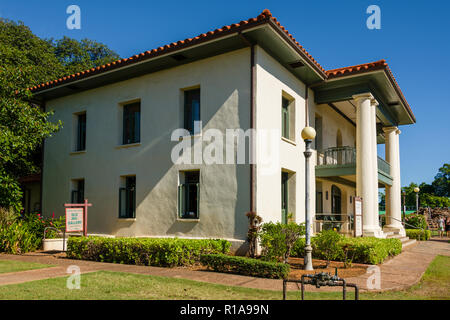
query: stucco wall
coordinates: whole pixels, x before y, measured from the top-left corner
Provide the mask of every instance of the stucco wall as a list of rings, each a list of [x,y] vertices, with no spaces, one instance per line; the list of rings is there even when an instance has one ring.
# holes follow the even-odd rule
[[[342,146],[356,147],[356,127],[354,126],[347,120],[341,115],[339,114],[329,106],[325,104],[316,105],[312,110],[310,118],[311,120],[311,125],[314,126],[314,117],[316,114],[322,117],[322,133],[323,149],[331,147],[336,147],[336,139],[338,130],[340,130],[342,135]]]
[[[70,201],[71,179],[85,178],[85,197],[94,205],[89,209],[88,232],[121,236],[155,236],[220,237],[245,240],[247,231],[247,219],[245,214],[249,209],[250,198],[249,165],[174,165],[171,160],[171,151],[176,142],[170,141],[172,131],[182,126],[182,89],[194,86],[201,86],[201,115],[204,130],[214,128],[223,131],[227,128],[237,128],[248,129],[250,124],[250,49],[243,49],[207,59],[53,100],[47,103],[47,110],[55,110],[54,119],[61,119],[64,123],[64,129],[45,141],[43,209],[44,215],[63,214],[63,203]],[[200,220],[195,222],[177,220],[177,191],[179,170],[200,168]],[[126,148],[118,148],[121,131],[121,103],[141,99],[141,143],[137,146]],[[136,220],[118,219],[118,198],[120,179],[124,175],[136,175]],[[87,132],[86,153],[71,154],[73,137],[74,113],[87,112]]]
[[[295,207],[294,215],[296,223],[305,222],[305,174],[305,159],[303,153],[305,149],[305,145],[299,134],[305,125],[305,85],[261,48],[256,47],[257,79],[256,99],[257,103],[256,116],[256,129],[277,130],[277,135],[275,140],[278,144],[279,159],[274,170],[269,170],[261,165],[257,165],[257,179],[256,183],[257,203],[256,212],[266,221],[281,221],[281,171],[287,171],[295,174],[295,192],[290,187],[290,208]],[[281,137],[282,119],[281,105],[283,92],[294,100],[295,116],[295,137],[293,141],[287,141]],[[314,155],[311,164],[311,207],[314,211],[315,198],[314,193]],[[309,96],[309,106],[313,106],[314,96],[310,89]],[[295,195],[295,206],[292,206],[292,199]]]

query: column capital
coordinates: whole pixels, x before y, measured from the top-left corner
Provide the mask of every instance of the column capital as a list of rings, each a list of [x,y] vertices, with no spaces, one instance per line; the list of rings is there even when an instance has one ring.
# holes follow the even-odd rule
[[[369,92],[365,93],[364,93],[353,95],[352,94],[352,98],[357,102],[360,100],[364,100],[368,99],[372,101],[373,100],[375,100],[376,101],[373,95]]]
[[[379,105],[378,101],[374,98],[372,98],[371,101],[371,105],[375,107],[377,107]]]
[[[384,133],[389,133],[394,132],[399,135],[401,132],[398,128],[397,126],[392,126],[388,127],[383,127],[382,129]]]

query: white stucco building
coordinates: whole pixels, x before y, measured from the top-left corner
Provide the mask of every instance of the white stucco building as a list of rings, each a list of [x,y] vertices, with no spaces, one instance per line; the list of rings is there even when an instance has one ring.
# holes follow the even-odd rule
[[[42,210],[45,215],[63,214],[63,204],[88,199],[93,205],[89,210],[88,233],[121,236],[142,236],[210,238],[226,238],[238,245],[245,244],[248,225],[246,212],[255,211],[266,221],[304,221],[305,195],[305,145],[300,136],[301,130],[308,125],[316,128],[317,136],[314,142],[311,194],[315,231],[331,226],[345,233],[352,233],[353,196],[363,197],[364,235],[384,237],[387,231],[402,234],[400,196],[399,126],[415,123],[414,115],[384,60],[356,66],[326,71],[314,60],[266,9],[259,17],[220,28],[191,39],[176,42],[138,55],[31,88],[36,102],[54,112],[53,119],[63,120],[64,128],[45,141],[42,180]],[[206,153],[217,132],[226,135],[227,128],[270,132],[266,140],[258,138],[257,143],[246,146],[245,163],[239,163],[237,140],[224,142],[222,150],[215,150],[214,156],[223,151],[224,164],[194,160],[191,164],[176,164],[172,158],[172,150],[180,143],[190,143],[193,154],[196,143]],[[383,231],[378,223],[378,187],[386,187],[387,225]],[[386,160],[377,157],[377,147],[380,143],[386,145]],[[178,128],[185,128],[188,134],[173,141],[172,134]],[[249,157],[257,154],[258,163],[250,163]],[[202,129],[194,128],[194,121],[202,121]],[[273,149],[265,153],[268,145]]]

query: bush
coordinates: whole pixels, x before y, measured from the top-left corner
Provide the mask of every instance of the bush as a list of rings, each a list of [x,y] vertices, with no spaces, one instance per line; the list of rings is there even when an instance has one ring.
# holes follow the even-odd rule
[[[429,230],[410,229],[406,229],[406,236],[410,238],[411,239],[422,240],[428,240],[431,236],[431,231]]]
[[[261,277],[267,278],[284,279],[288,277],[290,271],[290,267],[288,264],[273,262],[259,260],[252,258],[234,256],[230,256],[222,254],[209,254],[207,255],[201,255],[200,260],[201,263],[211,269],[218,272],[231,272],[243,275]]]
[[[317,251],[317,255],[322,256],[327,260],[327,268],[329,265],[331,260],[335,259],[342,249],[339,245],[339,241],[344,237],[335,231],[331,230],[325,230],[316,235],[314,243],[312,243],[313,251]]]
[[[267,261],[286,261],[289,256],[292,249],[298,239],[305,234],[305,229],[304,224],[299,225],[294,223],[282,224],[284,223],[270,223],[262,224],[260,236],[262,251],[262,258]]]
[[[352,257],[353,262],[369,264],[379,264],[389,257],[399,254],[402,250],[402,245],[400,239],[380,239],[372,237],[368,237],[348,238],[342,237],[338,243],[335,261],[346,261],[346,255]],[[292,256],[299,257],[304,257],[304,253],[305,239],[299,239],[296,243],[292,251]],[[313,258],[320,259],[326,259],[322,252],[324,252],[317,243],[317,237],[312,237],[311,242],[312,242],[313,252],[312,251]]]
[[[51,226],[59,228],[64,224],[64,217],[56,219],[45,219],[39,214],[29,214],[22,217],[9,210],[1,209],[0,212],[0,252],[3,252],[15,254],[21,254],[40,249],[42,245],[42,241],[44,234],[44,228]],[[56,232],[52,231],[47,233],[47,239],[56,236]]]
[[[201,239],[153,238],[115,238],[91,237],[70,237],[68,241],[67,252],[67,257],[77,259],[127,264],[145,265],[167,267],[191,265],[199,261],[201,254],[220,253],[228,253],[232,243],[225,240]]]
[[[405,222],[407,223],[406,226],[407,227],[413,227],[427,229],[427,222],[425,216],[420,214],[412,214],[407,216],[406,215]]]

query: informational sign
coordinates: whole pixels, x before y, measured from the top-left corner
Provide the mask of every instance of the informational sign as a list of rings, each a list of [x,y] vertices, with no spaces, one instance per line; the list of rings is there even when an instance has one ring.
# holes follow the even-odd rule
[[[82,232],[84,228],[84,209],[83,207],[73,208],[67,208],[66,206],[65,210],[66,214],[66,232]]]
[[[92,206],[86,198],[83,203],[70,204],[64,204],[66,212],[66,232],[70,233],[71,232],[83,232],[83,236],[87,236],[87,227],[88,207]]]
[[[354,197],[354,235],[355,237],[359,237],[363,236],[363,207],[362,198],[358,197]]]

